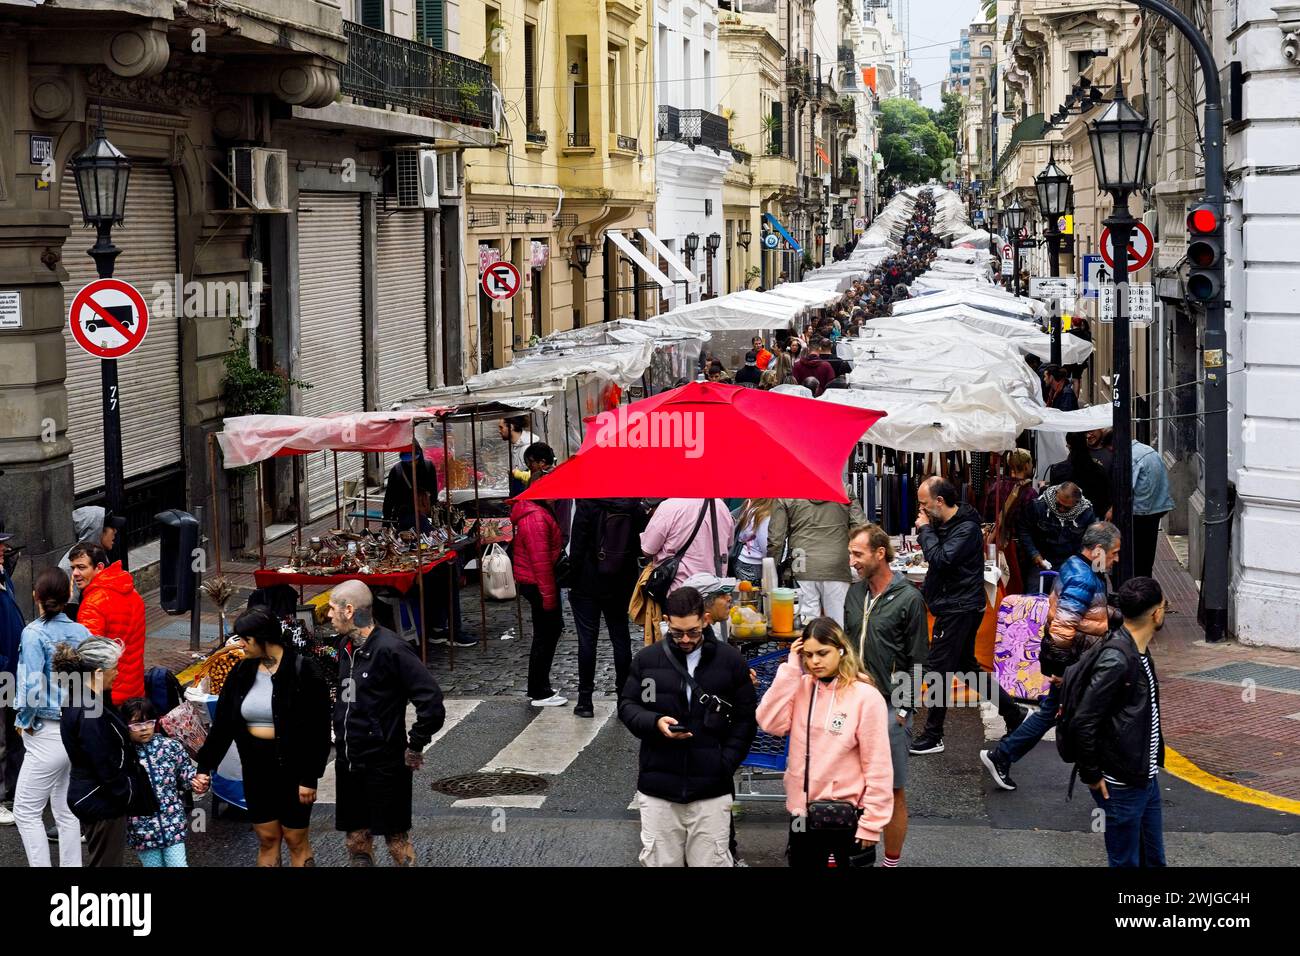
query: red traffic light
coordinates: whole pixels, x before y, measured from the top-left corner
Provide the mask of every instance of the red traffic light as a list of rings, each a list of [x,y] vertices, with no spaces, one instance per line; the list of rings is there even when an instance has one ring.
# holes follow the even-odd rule
[[[1206,205],[1193,208],[1186,219],[1189,232],[1199,234],[1210,234],[1218,231],[1220,226],[1220,220],[1218,212],[1214,207]]]

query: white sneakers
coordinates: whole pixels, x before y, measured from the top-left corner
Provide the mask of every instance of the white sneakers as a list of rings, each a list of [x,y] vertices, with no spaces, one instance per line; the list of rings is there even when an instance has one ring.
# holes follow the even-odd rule
[[[15,825],[15,820],[12,811],[7,808],[2,804],[0,804],[0,825],[7,826]]]
[[[567,698],[561,696],[557,693],[548,698],[542,699],[535,699],[531,701],[532,706],[537,707],[555,707],[567,705]]]

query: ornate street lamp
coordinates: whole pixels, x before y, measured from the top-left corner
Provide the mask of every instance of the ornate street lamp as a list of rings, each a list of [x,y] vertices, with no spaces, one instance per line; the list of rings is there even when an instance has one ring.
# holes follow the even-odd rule
[[[720,248],[722,238],[719,233],[715,232],[709,235],[706,239],[706,248],[711,256],[716,254]]]
[[[1013,255],[1013,279],[1015,294],[1022,295],[1020,275],[1020,234],[1027,217],[1027,213],[1017,197],[1012,203],[1003,210],[1002,221],[1012,235]]]
[[[742,226],[737,235],[737,243],[744,248],[748,250],[752,237],[752,230],[747,226]]]
[[[115,260],[122,251],[111,242],[112,227],[123,221],[131,166],[130,160],[106,139],[101,109],[95,138],[73,161],[74,174],[84,225],[95,227],[97,236],[94,246],[87,251],[94,261],[99,278],[112,278]],[[122,514],[124,486],[120,415],[121,395],[118,388],[117,359],[101,359],[101,376],[104,442],[105,508],[110,512]],[[121,560],[123,569],[129,569],[127,540],[124,534],[117,537],[112,556]]]
[[[1112,196],[1113,213],[1103,222],[1110,231],[1115,291],[1115,306],[1112,330],[1113,352],[1113,424],[1116,453],[1112,475],[1114,514],[1123,541],[1133,542],[1131,426],[1130,324],[1128,304],[1129,286],[1128,250],[1135,222],[1128,209],[1128,196],[1147,187],[1146,168],[1153,130],[1146,118],[1126,100],[1121,82],[1117,82],[1111,100],[1099,118],[1090,125],[1089,133],[1099,185]],[[1122,549],[1116,572],[1116,586],[1132,577],[1134,567],[1133,548]]]
[[[687,254],[688,262],[693,261],[695,255],[698,250],[700,238],[697,233],[692,232],[685,237],[683,241],[683,248]]]
[[[1035,185],[1039,207],[1045,223],[1044,235],[1047,240],[1049,275],[1054,278],[1060,275],[1059,262],[1061,234],[1058,227],[1058,220],[1068,212],[1072,195],[1070,177],[1054,161],[1054,143],[1050,148],[1048,165],[1036,176]],[[1051,314],[1051,364],[1061,365],[1061,322],[1059,302],[1054,302]]]
[[[570,257],[571,268],[578,269],[585,278],[587,273],[587,269],[592,259],[593,248],[590,243],[583,241],[574,243]]]

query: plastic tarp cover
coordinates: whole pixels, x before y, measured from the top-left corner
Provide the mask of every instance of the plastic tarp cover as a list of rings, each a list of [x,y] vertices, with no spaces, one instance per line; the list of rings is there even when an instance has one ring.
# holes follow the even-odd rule
[[[806,310],[807,306],[791,299],[769,296],[748,289],[721,297],[687,305],[650,318],[645,321],[661,326],[708,331],[741,331],[758,332],[790,328],[793,321]]]
[[[418,409],[378,412],[344,413],[318,418],[282,415],[253,415],[228,418],[217,438],[227,468],[243,467],[280,455],[323,451],[380,452],[408,450],[411,445],[413,421],[437,416],[446,407],[425,407]]]
[[[950,289],[895,303],[893,309],[893,316],[902,316],[945,309],[954,306],[964,305],[1027,322],[1031,321],[1041,312],[1041,304],[1031,300],[1020,299],[1002,292],[995,286],[990,288]]]
[[[983,311],[963,304],[927,312],[896,317],[895,321],[917,325],[932,321],[953,320],[980,331],[1003,337],[1012,342],[1025,354],[1035,354],[1045,361],[1051,360],[1051,338],[1036,327],[1015,319]],[[1073,336],[1062,336],[1062,364],[1079,364],[1084,362],[1094,349],[1091,343]]]
[[[650,363],[655,347],[654,340],[646,339],[639,342],[617,345],[593,346],[574,345],[571,349],[525,356],[507,366],[471,377],[465,384],[465,388],[476,393],[480,390],[508,386],[520,387],[525,392],[530,385],[569,379],[583,373],[596,373],[624,387],[637,383]]]
[[[818,288],[805,282],[783,284],[761,294],[783,298],[787,298],[815,308],[825,308],[843,297],[839,291]]]

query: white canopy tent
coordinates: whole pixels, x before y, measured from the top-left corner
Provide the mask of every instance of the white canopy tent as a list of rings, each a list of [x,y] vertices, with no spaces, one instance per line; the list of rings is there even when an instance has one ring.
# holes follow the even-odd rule
[[[789,299],[812,308],[822,308],[826,307],[842,298],[842,292],[811,286],[807,281],[792,283],[785,283],[760,294],[785,299]]]
[[[742,291],[681,307],[645,320],[652,324],[705,331],[751,331],[755,332],[788,329],[794,321],[808,309],[806,303],[748,290]]]
[[[931,321],[955,321],[964,326],[999,336],[1013,343],[1025,354],[1035,354],[1047,362],[1051,356],[1051,341],[1049,336],[1035,326],[1010,317],[999,315],[966,305],[956,305],[932,311],[893,317],[886,321],[918,326]],[[1062,363],[1067,364],[1081,364],[1094,350],[1091,343],[1073,336],[1064,336],[1062,340]]]
[[[952,289],[915,297],[896,303],[893,308],[893,315],[897,317],[942,310],[955,306],[965,305],[984,311],[1030,323],[1043,309],[1042,305],[1034,300],[1021,299],[1006,293],[995,286],[990,287],[980,286],[964,290]]]

